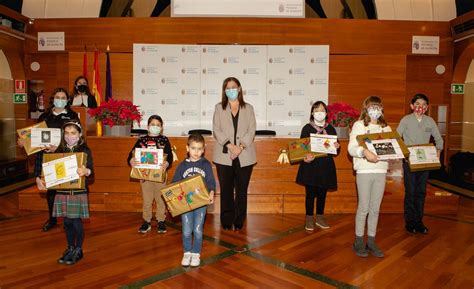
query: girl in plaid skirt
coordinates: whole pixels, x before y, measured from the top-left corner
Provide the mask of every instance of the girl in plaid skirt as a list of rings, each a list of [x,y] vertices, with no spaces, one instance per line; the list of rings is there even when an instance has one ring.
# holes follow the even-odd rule
[[[79,121],[71,121],[65,123],[62,128],[63,136],[62,140],[56,152],[58,153],[83,152],[87,154],[87,161],[86,166],[78,167],[77,174],[81,177],[86,176],[86,182],[85,189],[62,190],[58,190],[54,201],[53,216],[64,218],[64,227],[68,246],[62,255],[58,260],[58,263],[72,265],[79,261],[83,256],[82,246],[84,237],[84,232],[82,219],[89,218],[88,195],[88,185],[92,182],[94,174],[93,171],[93,162],[91,150],[88,147],[82,135],[82,129]]]

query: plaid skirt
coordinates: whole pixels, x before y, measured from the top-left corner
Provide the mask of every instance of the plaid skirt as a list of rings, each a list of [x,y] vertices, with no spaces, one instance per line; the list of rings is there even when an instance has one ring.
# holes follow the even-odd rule
[[[89,218],[88,194],[68,195],[60,194],[56,194],[54,202],[53,212],[53,216],[56,217],[79,218],[83,219],[85,218]]]

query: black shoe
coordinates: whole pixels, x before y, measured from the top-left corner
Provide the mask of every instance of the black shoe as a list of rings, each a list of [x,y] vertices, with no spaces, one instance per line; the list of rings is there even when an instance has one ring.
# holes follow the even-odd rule
[[[144,221],[140,228],[139,228],[138,232],[144,234],[150,231],[151,229],[151,224],[148,222]]]
[[[223,229],[226,230],[231,230],[232,228],[232,226],[226,225],[222,225]]]
[[[423,234],[428,234],[429,230],[424,224],[420,224],[415,227],[416,232]]]
[[[242,230],[242,227],[244,226],[240,225],[234,225],[234,231],[238,231]]]
[[[158,233],[163,234],[167,232],[167,228],[165,223],[164,221],[160,221],[159,223],[158,221],[157,231]]]
[[[68,265],[72,265],[76,263],[83,258],[83,253],[81,248],[80,247],[76,247],[70,256],[70,258],[65,259],[65,263]]]
[[[53,228],[56,224],[57,223],[54,223],[49,220],[43,225],[42,230],[43,231],[45,232],[48,231]]]
[[[416,226],[410,225],[406,225],[405,227],[407,232],[415,234],[417,233],[417,231],[415,227]]]
[[[66,260],[69,260],[71,258],[72,254],[74,251],[74,247],[70,246],[63,252],[63,255],[56,261],[60,264],[64,264]]]

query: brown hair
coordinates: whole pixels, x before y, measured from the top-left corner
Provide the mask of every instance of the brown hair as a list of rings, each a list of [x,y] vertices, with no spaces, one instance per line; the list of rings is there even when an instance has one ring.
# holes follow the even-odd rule
[[[227,84],[231,81],[235,82],[238,86],[238,96],[237,98],[239,102],[239,106],[242,108],[243,106],[244,108],[246,104],[243,98],[243,94],[242,87],[240,82],[237,78],[233,77],[228,77],[223,81],[222,90],[222,95],[221,100],[222,108],[225,110],[228,104],[228,99],[225,93],[225,91]]]
[[[187,145],[190,145],[191,142],[202,143],[204,146],[205,144],[205,140],[203,136],[201,134],[197,133],[192,133],[194,134],[189,135],[187,142]]]
[[[378,124],[382,127],[386,127],[387,123],[384,118],[384,113],[382,101],[378,96],[368,96],[363,102],[361,109],[361,114],[359,118],[359,120],[363,120],[364,124],[364,126],[368,126],[371,120],[368,114],[367,108],[371,105],[378,105],[380,106],[382,110],[382,114],[378,120],[377,119]]]
[[[77,145],[78,147],[83,145],[86,143],[85,140],[84,136],[82,132],[82,128],[79,120],[71,120],[64,123],[61,130],[61,134],[62,136],[61,141],[58,147],[60,152],[64,152],[67,146],[67,144],[64,137],[65,133],[65,129],[68,127],[74,127],[80,133],[80,137],[78,142]]]
[[[49,112],[54,108],[54,98],[56,94],[56,93],[61,92],[65,93],[65,94],[67,98],[67,104],[65,108],[67,110],[69,110],[71,105],[71,100],[69,96],[68,92],[65,88],[59,87],[54,89],[49,99],[48,107],[47,108],[46,112],[50,113]]]

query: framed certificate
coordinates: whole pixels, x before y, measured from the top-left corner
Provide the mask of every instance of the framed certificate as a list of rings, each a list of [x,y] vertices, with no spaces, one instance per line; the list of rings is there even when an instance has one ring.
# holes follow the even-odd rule
[[[135,151],[135,159],[137,163],[138,164],[134,167],[136,168],[143,169],[159,169],[163,162],[164,158],[164,156],[163,149],[141,148],[136,148]]]
[[[78,164],[77,156],[73,154],[62,158],[55,159],[51,161],[45,162],[42,164],[45,182],[46,182],[46,187],[50,188],[57,185],[70,182],[74,180],[79,180],[79,175],[77,174]]]
[[[24,140],[24,148],[27,155],[30,155],[37,152],[42,150],[42,148],[40,147],[35,147],[31,145],[31,129],[34,128],[47,128],[47,124],[43,121],[31,126],[21,129],[17,129],[17,133],[19,137],[20,138]]]
[[[335,146],[334,145],[337,141],[337,137],[338,136],[334,135],[311,134],[310,133],[311,148],[311,152],[330,154],[337,154],[337,150]]]
[[[409,146],[408,148],[410,155],[408,160],[410,171],[416,171],[433,170],[440,169],[441,165],[440,161],[437,155],[436,147],[432,144],[425,144],[423,145],[419,145]]]
[[[358,135],[357,140],[360,145],[366,148],[370,151],[376,154],[381,160],[398,159],[403,159],[409,157],[409,152],[405,144],[398,133],[395,131],[391,132],[379,133],[370,134]]]
[[[34,147],[38,147],[52,145],[57,146],[60,144],[61,138],[61,130],[57,128],[32,128],[31,131],[31,146]]]

